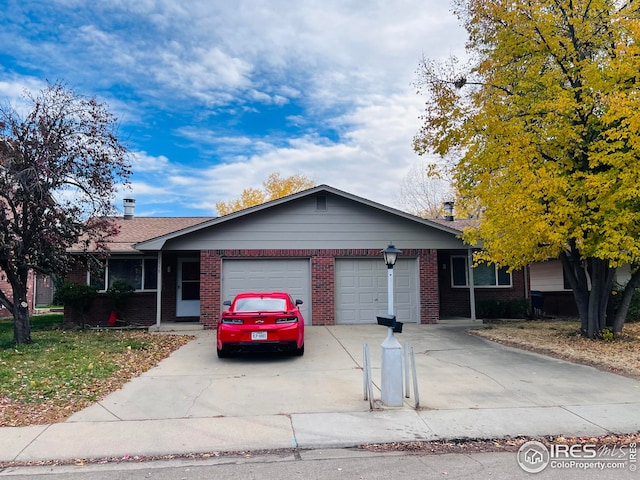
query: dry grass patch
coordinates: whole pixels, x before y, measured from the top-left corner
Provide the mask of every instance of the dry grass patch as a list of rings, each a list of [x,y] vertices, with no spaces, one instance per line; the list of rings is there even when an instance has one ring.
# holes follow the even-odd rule
[[[632,323],[625,325],[623,332],[612,341],[585,339],[579,333],[580,324],[576,321],[515,321],[500,323],[490,324],[481,329],[469,332],[474,334],[503,344],[528,350],[577,363],[588,365],[604,370],[633,378],[640,379],[640,323]]]

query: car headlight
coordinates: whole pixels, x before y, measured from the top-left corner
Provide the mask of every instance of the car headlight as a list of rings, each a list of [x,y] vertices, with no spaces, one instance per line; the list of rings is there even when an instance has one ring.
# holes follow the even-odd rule
[[[239,325],[243,324],[245,322],[241,319],[227,318],[222,318],[221,321],[222,324],[226,324]]]
[[[281,324],[294,323],[298,322],[298,318],[294,316],[295,317],[278,318],[276,321],[277,324]]]

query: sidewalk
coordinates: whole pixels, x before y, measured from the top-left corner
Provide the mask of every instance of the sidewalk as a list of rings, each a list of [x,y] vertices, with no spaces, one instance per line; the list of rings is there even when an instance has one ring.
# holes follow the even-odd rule
[[[243,357],[220,360],[216,358],[213,332],[199,332],[197,338],[152,369],[94,405],[71,416],[66,422],[44,426],[0,429],[0,462],[27,461],[277,449],[297,447],[303,449],[357,446],[361,444],[444,439],[555,435],[590,436],[640,432],[640,381],[494,344],[464,333],[466,327],[447,325],[407,325],[397,339],[415,349],[421,409],[413,409],[414,398],[405,399],[404,407],[382,407],[371,412],[362,394],[362,344],[369,343],[372,360],[375,398],[379,398],[380,345],[386,333],[379,325],[353,326],[308,327],[304,357]]]

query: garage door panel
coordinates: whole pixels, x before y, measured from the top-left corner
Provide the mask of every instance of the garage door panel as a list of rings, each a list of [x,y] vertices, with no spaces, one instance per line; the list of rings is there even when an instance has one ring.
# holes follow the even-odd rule
[[[405,305],[410,305],[412,304],[412,300],[410,295],[408,294],[399,294],[395,296],[394,306],[396,310],[398,310],[405,307],[403,306]]]
[[[342,294],[338,295],[338,302],[346,305],[347,304],[354,304],[355,302],[355,294],[351,293],[352,294]]]
[[[337,259],[335,264],[336,286],[336,324],[361,323],[375,323],[377,314],[386,314],[388,310],[387,297],[388,274],[386,266],[381,259]],[[417,261],[413,259],[399,259],[394,268],[394,308],[397,319],[404,322],[418,322],[419,308],[417,277]]]
[[[338,286],[350,287],[354,287],[355,285],[355,277],[351,276],[343,276],[345,277],[340,277],[338,283],[337,281]]]
[[[305,319],[306,324],[311,324],[310,263],[308,259],[270,259],[266,260],[258,259],[225,259],[222,264],[221,301],[230,300],[238,293],[249,291],[287,291],[294,299],[300,299],[304,302],[300,309]]]
[[[377,297],[372,293],[361,293],[358,295],[358,299],[360,303],[361,304],[373,304],[377,301]]]
[[[357,323],[375,323],[376,321],[376,317],[378,313],[373,309],[369,309],[365,308],[366,309],[361,309],[359,312],[359,317],[360,321]]]
[[[361,276],[357,278],[359,288],[373,288],[374,286],[374,280],[375,279],[370,276]]]

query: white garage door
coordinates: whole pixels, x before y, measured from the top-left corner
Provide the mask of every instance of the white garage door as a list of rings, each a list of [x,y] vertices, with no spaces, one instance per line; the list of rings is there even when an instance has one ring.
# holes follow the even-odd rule
[[[232,300],[237,293],[252,291],[256,292],[265,291],[287,291],[294,300],[299,299],[305,302],[299,307],[307,324],[311,324],[310,261],[306,259],[289,259],[267,260],[255,259],[247,260],[225,259],[222,264],[221,301]]]
[[[336,286],[336,324],[375,323],[377,314],[387,314],[388,310],[387,297],[388,299],[387,287],[388,281],[387,268],[382,259],[337,259],[335,264]],[[398,259],[394,269],[394,310],[397,320],[408,323],[416,323],[419,319],[417,260],[413,259]]]

